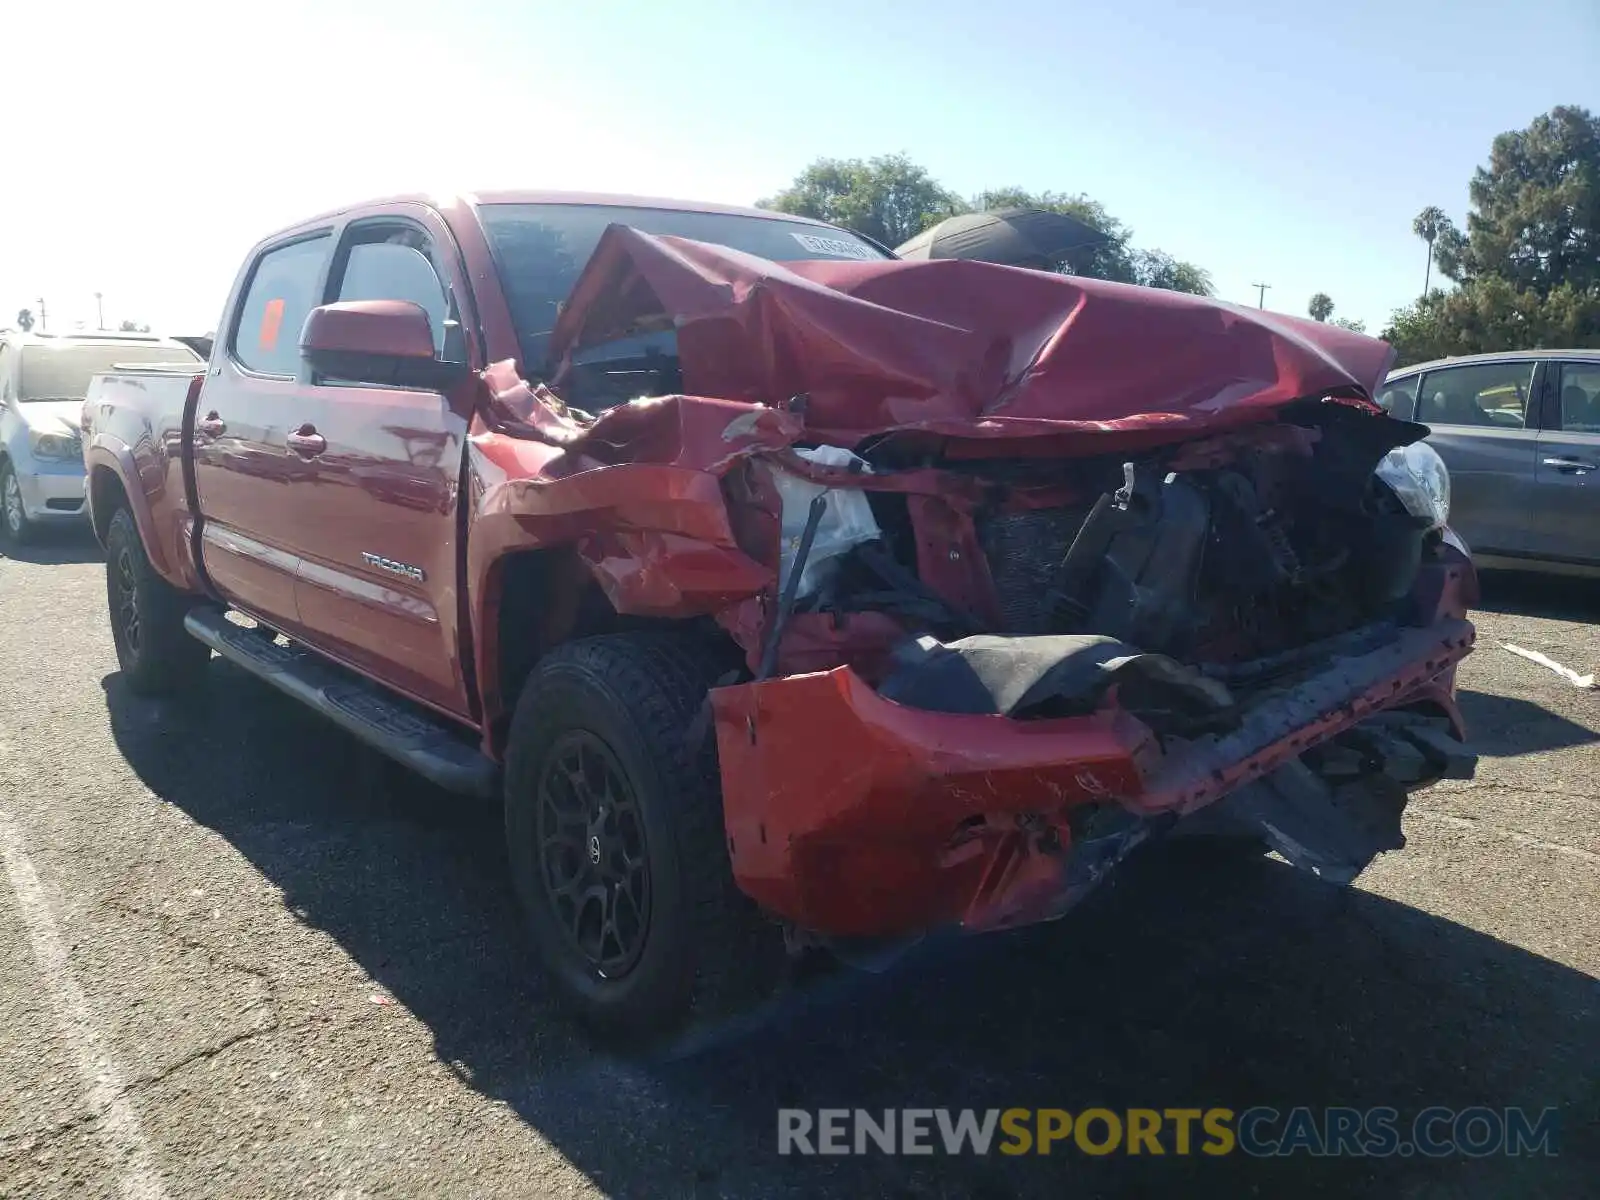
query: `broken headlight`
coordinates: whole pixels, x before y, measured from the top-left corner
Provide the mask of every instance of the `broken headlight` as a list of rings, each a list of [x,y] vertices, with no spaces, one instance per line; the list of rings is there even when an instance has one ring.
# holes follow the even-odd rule
[[[1377,476],[1390,487],[1407,511],[1419,519],[1428,521],[1430,527],[1444,526],[1448,519],[1450,504],[1450,482],[1448,470],[1437,452],[1423,442],[1392,449],[1380,462],[1376,470]]]

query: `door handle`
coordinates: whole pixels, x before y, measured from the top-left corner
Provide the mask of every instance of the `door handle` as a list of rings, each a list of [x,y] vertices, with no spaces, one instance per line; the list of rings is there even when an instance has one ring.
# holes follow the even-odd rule
[[[212,411],[203,419],[197,423],[198,430],[205,435],[213,437],[219,436],[225,432],[226,426],[216,411]]]
[[[1600,466],[1595,463],[1568,457],[1553,457],[1542,459],[1542,465],[1567,473],[1598,470]]]
[[[286,444],[292,450],[305,457],[314,457],[324,452],[327,447],[326,439],[316,431],[313,425],[307,423],[286,435]]]

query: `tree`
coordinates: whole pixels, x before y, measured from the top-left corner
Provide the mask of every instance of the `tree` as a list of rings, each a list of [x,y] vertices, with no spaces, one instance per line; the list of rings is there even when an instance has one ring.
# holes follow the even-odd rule
[[[1335,309],[1334,303],[1326,293],[1318,292],[1311,297],[1308,306],[1308,314],[1315,320],[1319,322],[1327,322]]]
[[[789,187],[774,196],[758,201],[758,206],[839,224],[893,248],[939,221],[965,208],[958,199],[939,185],[923,167],[913,163],[902,153],[868,159],[820,159],[805,168]]]
[[[1428,248],[1423,295],[1427,295],[1431,282],[1431,269],[1434,262],[1435,244],[1442,235],[1448,237],[1455,232],[1453,224],[1445,213],[1436,206],[1428,206],[1421,211],[1413,221],[1412,226],[1413,233],[1426,242]]]
[[[1561,106],[1536,119],[1527,129],[1501,134],[1493,140],[1488,164],[1476,170],[1469,187],[1470,207],[1465,235],[1447,222],[1434,223],[1429,262],[1436,256],[1441,272],[1459,283],[1453,292],[1428,291],[1414,304],[1395,312],[1381,335],[1395,346],[1402,364],[1448,355],[1512,349],[1600,347],[1600,120],[1578,107]],[[1412,227],[1425,238],[1424,219],[1437,210],[1424,210]]]
[[[1331,319],[1328,324],[1360,334],[1365,334],[1367,331],[1365,322],[1358,319],[1336,317]]]
[[[1469,186],[1470,203],[1466,235],[1441,244],[1440,268],[1462,283],[1494,274],[1544,298],[1567,282],[1582,292],[1600,286],[1600,119],[1578,106],[1559,106],[1536,119],[1526,130],[1503,133],[1494,139],[1488,164],[1477,169]]]
[[[1071,274],[1211,295],[1213,286],[1207,271],[1158,250],[1136,250],[1130,246],[1131,232],[1097,202],[1084,195],[1006,187],[986,191],[966,201],[944,188],[923,168],[901,153],[869,159],[819,159],[806,167],[787,189],[758,202],[758,206],[829,221],[894,247],[954,214],[1014,207],[1036,207],[1073,216],[1107,235],[1105,242],[1070,252],[1051,265],[1052,269]]]
[[[123,332],[144,333],[149,333],[152,327],[147,323],[143,323],[137,322],[131,319],[123,319],[119,325],[119,331]]]
[[[17,313],[16,322],[19,328],[24,332],[30,332],[34,326],[35,320],[34,316],[31,310],[27,308],[23,308]]]

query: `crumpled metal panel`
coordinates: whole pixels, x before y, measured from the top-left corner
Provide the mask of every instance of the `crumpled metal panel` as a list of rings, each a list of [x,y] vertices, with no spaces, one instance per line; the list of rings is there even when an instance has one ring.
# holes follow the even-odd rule
[[[1093,435],[1096,453],[1177,440],[1266,420],[1278,406],[1313,395],[1372,396],[1394,356],[1388,344],[1334,326],[1190,295],[968,261],[796,262],[781,265],[725,248],[671,237],[656,237],[619,225],[604,233],[551,336],[551,363],[563,364],[575,350],[650,328],[675,327],[685,391],[729,400],[779,404],[803,394],[807,432],[845,447],[877,432],[916,431],[966,441]]]

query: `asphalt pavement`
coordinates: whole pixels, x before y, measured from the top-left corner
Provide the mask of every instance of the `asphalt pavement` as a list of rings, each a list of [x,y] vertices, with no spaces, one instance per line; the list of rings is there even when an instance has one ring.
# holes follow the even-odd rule
[[[154,702],[129,695],[115,670],[98,548],[86,537],[61,536],[0,563],[0,1197],[30,1197],[813,1197],[1233,1196],[1570,1197],[1600,1194],[1600,698],[1498,647],[1509,641],[1589,672],[1600,666],[1600,587],[1518,577],[1489,579],[1476,652],[1461,671],[1462,700],[1483,758],[1475,782],[1441,784],[1411,801],[1405,851],[1383,857],[1348,890],[1330,888],[1271,859],[1227,861],[1177,845],[1154,848],[1063,922],[1015,934],[927,947],[885,974],[826,977],[758,1014],[645,1059],[599,1055],[551,1005],[519,932],[494,810],[431,791],[218,659],[200,703]],[[1560,1125],[1556,1156],[1371,1157],[1140,1155],[781,1157],[776,1151],[779,1108],[1254,1107],[1556,1108]]]

